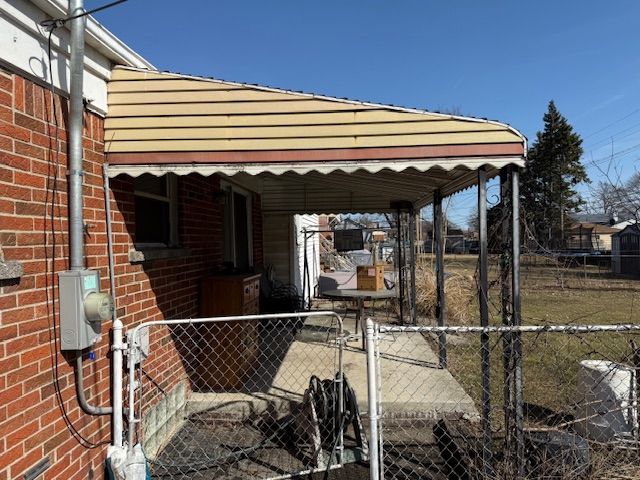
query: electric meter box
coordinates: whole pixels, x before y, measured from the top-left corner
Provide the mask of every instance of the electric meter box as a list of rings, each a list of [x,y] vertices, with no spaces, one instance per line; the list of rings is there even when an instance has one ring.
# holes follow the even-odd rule
[[[110,295],[100,292],[100,279],[99,272],[94,270],[61,271],[58,276],[59,282],[60,316],[61,350],[81,350],[92,346],[100,339],[102,326],[102,322],[113,317],[114,303]]]

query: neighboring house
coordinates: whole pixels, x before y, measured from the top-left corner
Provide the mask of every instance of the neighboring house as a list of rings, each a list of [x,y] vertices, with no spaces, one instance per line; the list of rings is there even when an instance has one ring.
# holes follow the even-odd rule
[[[607,225],[611,226],[617,221],[617,217],[612,214],[608,214],[606,213],[602,214],[580,213],[572,213],[571,218],[577,223],[589,223],[601,225]]]
[[[633,275],[635,276],[640,275],[640,227],[635,223],[625,227],[623,230],[614,234],[612,240],[612,273],[617,274]]]
[[[469,253],[468,242],[465,237],[465,233],[461,229],[453,228],[449,228],[444,236],[445,246],[445,253],[458,254]],[[429,226],[426,232],[427,239],[423,243],[425,252],[431,253],[434,249],[433,242],[433,231]]]
[[[566,249],[571,251],[607,253],[611,252],[612,246],[611,236],[619,231],[619,229],[603,225],[583,222],[575,224],[565,233],[566,237],[565,241]]]
[[[517,130],[500,123],[169,73],[148,70],[153,67],[91,18],[86,29],[84,144],[84,258],[87,268],[99,271],[102,291],[109,291],[106,222],[110,220],[113,230],[116,314],[127,330],[145,321],[196,318],[200,315],[200,287],[204,278],[225,271],[258,271],[271,264],[282,283],[298,282],[299,261],[294,214],[393,212],[392,202],[407,201],[417,209],[431,202],[436,190],[444,197],[476,184],[479,168],[492,178],[504,167],[524,166],[525,139]],[[55,93],[49,92],[47,36],[37,25],[42,19],[66,17],[66,3],[60,0],[0,1],[0,178],[0,479],[20,479],[42,465],[45,479],[101,478],[112,425],[108,417],[92,417],[81,410],[76,395],[75,352],[60,353],[57,274],[68,269],[67,128],[68,32],[57,28],[52,37]],[[83,351],[86,396],[92,405],[107,406],[111,403],[109,325],[107,321],[89,362],[89,351]],[[146,363],[145,370],[172,400],[184,385],[179,383],[183,367],[169,330],[157,331],[149,348],[165,347],[162,364]],[[160,399],[146,397],[145,408],[154,409]],[[105,218],[105,189],[112,218]]]
[[[637,223],[635,219],[629,219],[627,220],[621,221],[612,225],[611,226],[616,229],[621,230],[630,225]]]

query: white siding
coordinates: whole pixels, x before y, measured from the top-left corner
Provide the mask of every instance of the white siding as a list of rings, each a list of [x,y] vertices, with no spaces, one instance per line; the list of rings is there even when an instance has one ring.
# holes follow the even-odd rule
[[[309,294],[314,297],[320,271],[319,240],[319,235],[316,233],[305,235],[305,230],[310,231],[317,231],[319,227],[318,220],[318,215],[294,215],[294,221],[296,236],[296,247],[293,253],[296,259],[297,270],[294,283],[301,295],[305,296],[305,301],[310,302]],[[304,280],[305,237],[306,237],[307,265],[308,263],[307,292],[303,291]]]

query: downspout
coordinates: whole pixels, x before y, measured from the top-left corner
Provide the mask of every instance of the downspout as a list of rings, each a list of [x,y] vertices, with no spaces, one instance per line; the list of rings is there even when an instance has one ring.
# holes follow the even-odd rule
[[[68,178],[69,186],[69,207],[70,268],[73,272],[85,269],[84,256],[84,234],[82,184],[83,180],[83,154],[82,145],[83,123],[83,109],[84,40],[86,17],[82,16],[71,20],[70,33],[71,46],[70,67],[69,146]],[[89,404],[85,396],[83,385],[82,353],[78,350],[76,358],[76,390],[78,403],[85,412],[91,415],[109,415],[112,411],[111,407],[96,407]],[[73,16],[84,12],[84,0],[69,0],[69,15]]]

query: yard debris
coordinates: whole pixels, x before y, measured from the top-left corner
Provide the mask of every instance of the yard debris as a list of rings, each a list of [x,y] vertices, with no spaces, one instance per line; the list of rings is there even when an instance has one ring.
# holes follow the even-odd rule
[[[469,314],[476,298],[477,290],[473,276],[456,273],[447,273],[445,277],[446,317],[449,323],[457,325],[464,325],[469,323]],[[416,266],[416,305],[418,316],[430,318],[434,318],[436,313],[436,279],[435,272],[428,263],[421,263]]]

